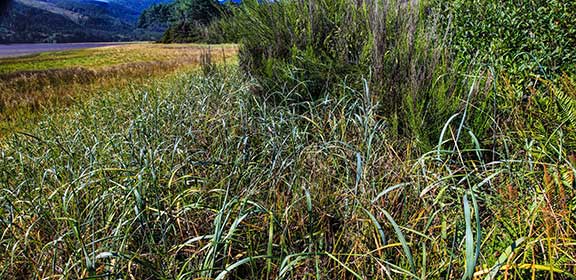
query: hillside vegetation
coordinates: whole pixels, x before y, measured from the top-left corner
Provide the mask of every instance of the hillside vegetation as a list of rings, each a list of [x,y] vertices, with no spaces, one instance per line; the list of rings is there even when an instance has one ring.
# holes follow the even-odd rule
[[[119,279],[576,279],[576,77],[574,66],[574,5],[568,1],[401,1],[325,0],[263,2],[254,0],[228,7],[230,13],[214,23],[226,37],[239,40],[238,60],[212,60],[220,50],[203,53],[199,67],[145,83],[131,82],[57,112],[40,116],[37,125],[17,130],[0,141],[0,224],[4,225],[0,241],[0,278]]]
[[[154,29],[136,28],[137,21],[142,11],[154,4],[170,1],[168,0],[131,1],[114,0],[110,1],[85,0],[14,0],[6,14],[0,17],[0,43],[37,43],[41,42],[48,43],[120,41],[143,40],[157,40],[165,29]]]

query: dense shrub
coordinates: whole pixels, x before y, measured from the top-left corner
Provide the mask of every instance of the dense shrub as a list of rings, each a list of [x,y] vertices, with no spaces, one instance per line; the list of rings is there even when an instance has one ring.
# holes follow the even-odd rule
[[[218,43],[229,42],[221,29],[219,21],[220,17],[227,12],[226,6],[219,5],[217,1],[213,0],[178,0],[171,3],[156,5],[151,7],[142,14],[139,21],[140,27],[159,26],[165,26],[165,31],[160,42],[165,43],[185,43],[189,42],[200,43]]]
[[[324,90],[346,76],[360,76],[367,73],[370,62],[370,43],[369,26],[367,20],[367,11],[360,6],[346,0],[337,1],[281,1],[271,4],[260,4],[256,1],[247,1],[236,13],[232,24],[242,43],[241,65],[252,74],[258,77],[265,86],[270,88],[293,87],[303,84],[312,96],[316,97]]]
[[[174,9],[174,3],[159,3],[151,6],[142,13],[139,17],[137,25],[138,27],[142,28],[155,29],[153,30],[159,29],[165,31],[169,26],[169,24],[173,17]]]
[[[551,0],[517,1],[483,0],[470,1],[459,0],[444,2],[444,14],[453,18],[453,30],[452,45],[454,52],[469,59],[476,56],[482,61],[502,68],[507,72],[514,75],[532,73],[543,75],[558,74],[564,71],[573,71],[576,64],[576,1]]]
[[[184,23],[186,22],[173,23],[164,33],[160,41],[162,43],[203,43],[212,44],[231,43],[236,42],[235,39],[223,30],[221,21],[216,20],[208,24],[204,24],[197,22],[192,22]]]

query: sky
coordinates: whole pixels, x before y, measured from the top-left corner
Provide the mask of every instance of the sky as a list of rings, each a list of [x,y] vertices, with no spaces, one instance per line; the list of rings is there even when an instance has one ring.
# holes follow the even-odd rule
[[[218,2],[222,4],[223,3],[229,2],[236,3],[241,3],[242,0],[218,0]]]

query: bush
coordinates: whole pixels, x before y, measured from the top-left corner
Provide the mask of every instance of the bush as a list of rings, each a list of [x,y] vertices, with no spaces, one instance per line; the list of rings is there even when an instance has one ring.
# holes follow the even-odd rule
[[[352,88],[363,90],[363,79],[367,80],[373,98],[380,103],[379,114],[388,120],[398,135],[412,137],[425,146],[435,144],[447,119],[458,113],[469,118],[466,125],[480,137],[487,129],[488,115],[497,114],[493,101],[494,88],[490,83],[501,75],[512,78],[512,83],[524,88],[538,84],[536,75],[545,76],[574,70],[576,53],[573,47],[576,43],[576,4],[563,1],[521,1],[522,4],[508,1],[488,0],[446,2],[442,1],[348,0],[275,1],[265,4],[252,0],[234,10],[234,18],[228,19],[228,29],[236,33],[242,45],[240,53],[241,66],[258,80],[278,100],[291,102],[321,98],[327,94],[337,94],[343,81]],[[286,97],[286,92],[294,93]]]
[[[168,28],[160,41],[162,43],[191,43],[189,42],[200,43],[217,44],[231,42],[225,37],[218,20],[207,25],[197,22],[193,22],[187,23],[183,22],[175,23]]]
[[[224,6],[220,6],[215,0],[178,0],[171,3],[152,6],[141,15],[139,22],[139,26],[143,27],[166,26],[164,34],[159,42],[166,43],[187,43],[191,42],[196,43],[219,43],[230,42],[224,35],[219,22],[220,17],[228,12]]]
[[[499,67],[512,75],[524,76],[531,73],[542,75],[557,74],[562,72],[575,70],[576,60],[576,1],[549,0],[519,1],[481,0],[471,1],[459,0],[446,2],[444,7],[444,14],[449,14],[453,19],[453,29],[452,47],[454,52],[469,59],[476,57],[482,61]]]

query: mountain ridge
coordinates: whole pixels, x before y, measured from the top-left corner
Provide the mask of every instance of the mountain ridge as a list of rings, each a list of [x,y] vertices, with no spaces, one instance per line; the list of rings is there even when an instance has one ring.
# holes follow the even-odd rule
[[[144,9],[153,4],[170,2],[170,0],[154,0],[136,1],[114,0],[14,0],[6,15],[0,16],[0,43],[49,43],[109,41],[156,40],[163,34],[157,30],[149,30],[136,27],[139,16]]]

